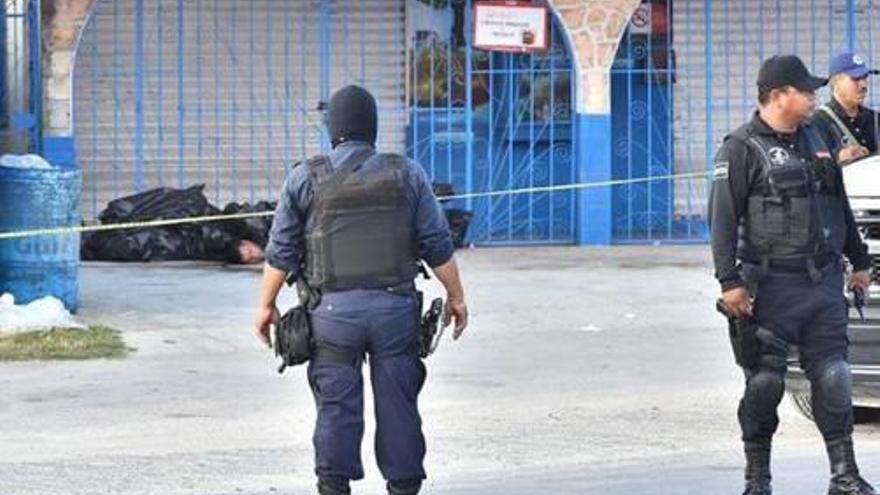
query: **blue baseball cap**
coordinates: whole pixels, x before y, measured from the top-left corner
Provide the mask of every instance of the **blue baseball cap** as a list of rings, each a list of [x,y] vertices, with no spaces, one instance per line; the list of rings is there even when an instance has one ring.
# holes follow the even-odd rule
[[[829,77],[833,76],[843,74],[856,79],[865,77],[872,75],[880,74],[880,71],[869,69],[862,57],[854,53],[846,52],[837,55],[831,59],[829,66]]]

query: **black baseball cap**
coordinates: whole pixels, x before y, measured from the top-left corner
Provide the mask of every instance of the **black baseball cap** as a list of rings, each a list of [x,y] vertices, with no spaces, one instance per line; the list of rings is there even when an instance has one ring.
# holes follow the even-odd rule
[[[767,90],[779,89],[790,86],[802,91],[814,92],[828,83],[828,79],[816,77],[810,73],[801,59],[794,55],[776,55],[764,61],[758,73],[757,84],[759,88]]]

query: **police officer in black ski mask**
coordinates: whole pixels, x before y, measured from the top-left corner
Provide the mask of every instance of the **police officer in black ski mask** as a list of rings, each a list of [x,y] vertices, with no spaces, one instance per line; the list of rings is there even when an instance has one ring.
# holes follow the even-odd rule
[[[376,152],[377,126],[376,100],[363,88],[349,85],[333,95],[327,109],[327,124],[333,149],[329,155],[314,157],[295,167],[285,183],[271,231],[256,322],[258,337],[269,344],[269,326],[279,320],[275,299],[285,280],[302,280],[320,295],[320,303],[310,312],[316,348],[309,364],[308,377],[317,407],[317,422],[313,438],[320,495],[349,495],[349,481],[364,477],[360,454],[364,431],[362,363],[368,354],[377,424],[375,447],[377,461],[391,495],[415,495],[426,476],[423,464],[425,445],[417,401],[425,376],[425,368],[419,356],[419,303],[414,284],[420,261],[430,266],[447,291],[446,321],[455,320],[454,338],[458,338],[467,325],[468,315],[448,225],[423,169],[400,155]]]
[[[798,345],[800,364],[812,386],[812,405],[817,425],[825,441],[832,471],[828,495],[869,495],[877,493],[859,474],[853,451],[852,432],[851,376],[847,360],[847,305],[844,298],[844,256],[853,264],[854,273],[847,282],[850,289],[867,290],[870,282],[868,250],[859,236],[845,193],[840,169],[815,129],[806,124],[815,107],[815,92],[828,81],[812,76],[796,56],[775,56],[764,62],[757,77],[759,109],[752,120],[727,136],[716,157],[709,215],[714,263],[726,307],[739,318],[753,318],[757,324],[760,355],[755,366],[745,370],[746,388],[738,412],[747,463],[745,495],[771,495],[770,454],[772,437],[778,426],[777,407],[783,395],[788,345]]]

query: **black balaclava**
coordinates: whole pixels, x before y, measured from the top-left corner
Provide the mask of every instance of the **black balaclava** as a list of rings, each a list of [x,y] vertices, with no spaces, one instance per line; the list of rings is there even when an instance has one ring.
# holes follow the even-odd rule
[[[359,141],[368,143],[375,146],[377,135],[377,109],[375,99],[366,89],[352,84],[339,90],[331,97],[327,111],[327,124],[333,149],[343,142],[352,141]]]

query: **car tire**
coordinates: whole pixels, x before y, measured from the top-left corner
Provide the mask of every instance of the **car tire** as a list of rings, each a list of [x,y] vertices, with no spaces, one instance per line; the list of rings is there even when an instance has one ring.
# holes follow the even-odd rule
[[[807,392],[789,392],[789,396],[796,407],[801,414],[811,421],[814,421],[813,411],[812,410],[811,395]]]
[[[815,421],[813,413],[810,393],[806,392],[789,392],[789,396],[800,413],[805,417],[811,421]],[[859,407],[853,407],[854,423],[857,424],[874,423],[880,421],[880,409],[875,408]]]

